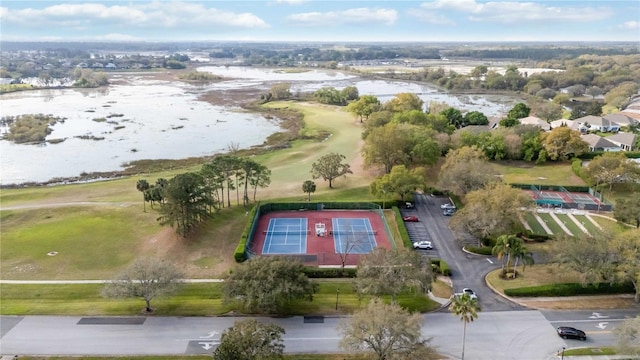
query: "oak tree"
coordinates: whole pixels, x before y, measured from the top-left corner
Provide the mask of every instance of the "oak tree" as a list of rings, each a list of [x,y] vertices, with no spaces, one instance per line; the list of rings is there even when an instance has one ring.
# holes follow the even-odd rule
[[[466,196],[466,203],[464,207],[457,211],[450,222],[450,226],[457,231],[466,232],[476,236],[479,240],[501,234],[515,233],[522,228],[518,214],[520,210],[533,207],[534,203],[532,198],[520,189],[514,188],[507,184],[496,182],[487,184],[484,188],[470,192]]]
[[[461,148],[449,151],[446,156],[445,162],[441,168],[440,172],[438,185],[441,189],[450,191],[459,196],[463,195],[471,191],[479,189],[491,182],[496,180],[496,172],[491,166],[482,151],[475,147],[462,146]]]
[[[347,110],[355,115],[359,118],[361,123],[367,120],[372,113],[377,111],[381,108],[381,104],[377,97],[373,95],[363,95],[356,100],[352,102],[347,106]]]
[[[640,335],[640,315],[633,318],[626,319],[620,323],[620,325],[615,328],[614,332],[616,336],[616,340],[615,349],[617,350],[618,354],[632,356],[629,358],[635,358],[640,357]]]
[[[370,295],[374,296],[391,295],[393,303],[397,295],[404,290],[411,290],[425,293],[430,289],[433,278],[431,266],[416,252],[410,249],[403,248],[390,250],[383,248],[376,248],[371,252],[361,257],[358,265],[355,286],[361,296]]]
[[[222,284],[224,302],[230,303],[237,302],[248,312],[255,313],[281,313],[293,300],[312,300],[313,294],[317,291],[318,285],[310,280],[304,273],[304,266],[299,261],[277,256],[260,256],[240,264],[225,280]]]
[[[571,129],[567,127],[557,127],[550,131],[541,134],[542,145],[549,159],[554,160],[566,160],[573,157],[576,157],[584,153],[589,151],[589,146],[583,139],[582,141],[580,132]]]
[[[221,334],[220,343],[213,354],[213,359],[220,360],[230,360],[279,359],[283,358],[284,345],[282,336],[285,332],[284,328],[276,324],[262,323],[254,319],[236,321],[233,327],[229,328]]]
[[[422,338],[421,330],[422,316],[418,313],[410,313],[394,303],[386,305],[381,299],[372,299],[364,309],[357,311],[349,318],[340,323],[339,330],[343,337],[340,343],[340,347],[347,351],[370,353],[374,359],[382,360],[389,359],[435,359],[437,354],[429,344],[429,340]]]
[[[144,299],[146,306],[145,308],[146,312],[152,312],[151,303],[152,299],[174,292],[182,282],[182,273],[175,266],[168,262],[163,260],[152,258],[142,258],[136,260],[115,279],[106,283],[102,290],[102,295],[106,297],[117,298],[138,297]]]
[[[351,165],[341,162],[347,158],[344,155],[336,153],[330,153],[321,157],[315,162],[312,165],[311,174],[313,179],[321,178],[326,181],[329,181],[329,188],[332,188],[332,181],[338,177],[353,173],[350,168]]]

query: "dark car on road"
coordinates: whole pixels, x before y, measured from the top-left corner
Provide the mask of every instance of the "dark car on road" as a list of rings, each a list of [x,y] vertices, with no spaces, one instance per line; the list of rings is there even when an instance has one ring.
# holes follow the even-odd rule
[[[562,326],[557,328],[558,335],[564,339],[575,339],[583,341],[587,340],[586,339],[586,335],[584,331],[571,327]]]
[[[415,216],[411,215],[409,216],[405,216],[403,219],[404,221],[409,222],[419,222],[419,218]]]

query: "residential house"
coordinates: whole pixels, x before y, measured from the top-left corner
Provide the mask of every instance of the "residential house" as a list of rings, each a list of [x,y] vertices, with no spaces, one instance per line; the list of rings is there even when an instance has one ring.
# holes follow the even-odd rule
[[[633,133],[625,132],[620,132],[607,137],[606,138],[608,141],[616,145],[625,151],[633,151],[637,150],[637,143],[638,135]]]
[[[584,132],[586,132],[587,128],[583,126],[574,120],[560,119],[550,122],[550,125],[553,130],[554,129],[558,127],[566,126],[572,130]]]
[[[604,119],[608,120],[611,124],[616,124],[620,126],[621,127],[628,127],[628,126],[637,124],[638,122],[637,120],[631,117],[624,114],[618,113],[614,114],[608,114],[604,116]]]
[[[622,149],[620,146],[608,140],[610,137],[602,137],[596,134],[581,134],[581,139],[587,143],[588,143],[590,151],[621,151]]]
[[[521,125],[532,125],[540,127],[543,131],[550,131],[552,128],[550,124],[544,120],[541,119],[535,116],[529,116],[524,118],[518,119]]]
[[[590,115],[576,119],[574,120],[584,126],[588,128],[588,131],[613,132],[618,132],[621,126],[617,124],[612,124],[609,120],[599,116]]]

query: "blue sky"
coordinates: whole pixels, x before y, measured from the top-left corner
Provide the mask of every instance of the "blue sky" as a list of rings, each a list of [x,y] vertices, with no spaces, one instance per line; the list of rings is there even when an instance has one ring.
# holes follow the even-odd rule
[[[635,41],[640,43],[640,0],[606,1],[524,1],[442,0],[420,1],[359,1],[265,0],[244,1],[240,0],[124,1],[49,1],[1,0],[0,5],[0,39],[12,41],[224,41],[359,41],[376,42],[399,41],[403,42],[546,41]]]

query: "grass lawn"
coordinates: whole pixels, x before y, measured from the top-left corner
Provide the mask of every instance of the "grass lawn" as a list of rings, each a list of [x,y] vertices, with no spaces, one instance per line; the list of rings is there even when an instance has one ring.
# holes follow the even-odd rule
[[[609,347],[600,347],[598,348],[587,348],[565,349],[564,352],[564,356],[593,356],[612,355],[616,355],[617,353],[613,348]]]
[[[503,176],[503,180],[507,183],[529,184],[540,185],[585,185],[584,181],[573,173],[570,162],[550,163],[540,165],[536,165],[532,163],[519,161],[511,161],[507,162],[491,162],[496,171]]]
[[[124,359],[135,360],[211,360],[211,355],[185,355],[183,356],[137,356],[115,357],[91,357],[89,356],[73,357],[74,360],[120,360]],[[282,358],[289,360],[364,360],[369,358],[362,355],[350,354],[284,354]],[[29,356],[20,356],[20,360],[68,360],[68,357]]]
[[[101,284],[58,284],[46,285],[0,284],[0,312],[4,315],[54,315],[58,314],[73,315],[112,316],[137,315],[141,314],[145,304],[142,299],[105,299],[100,294]],[[237,309],[233,304],[223,304],[220,283],[189,283],[183,285],[180,290],[172,296],[153,299],[151,304],[155,309],[154,316],[202,316],[221,315]],[[359,299],[353,288],[352,279],[319,279],[319,291],[315,294],[312,302],[302,301],[294,301],[284,315],[322,314],[326,315],[350,313],[366,305],[367,299]],[[399,294],[397,300],[400,305],[412,311],[427,312],[439,308],[440,304],[423,295],[411,293]],[[337,289],[339,292],[338,310],[335,309]]]
[[[547,233],[543,226],[538,222],[533,213],[527,211],[522,213],[524,220],[528,223],[532,230],[533,234],[538,234],[547,235]]]
[[[527,266],[523,272],[522,267],[518,266],[518,278],[506,280],[499,277],[500,269],[494,270],[487,275],[486,279],[489,284],[501,292],[507,289],[534,286],[546,284],[579,282],[579,275],[577,272],[561,269],[555,265],[549,264],[538,264],[540,265]]]
[[[589,232],[590,234],[594,234],[600,231],[600,229],[588,219],[586,215],[573,215],[576,220],[580,222]]]
[[[555,214],[558,219],[565,225],[574,236],[579,236],[583,234],[585,234],[584,233],[572,219],[566,214]]]
[[[111,279],[133,259],[140,256],[171,256],[172,261],[181,266],[189,277],[200,278],[217,277],[234,265],[233,252],[246,221],[243,215],[248,208],[234,206],[216,213],[211,221],[185,239],[177,238],[170,227],[161,227],[157,221],[158,213],[147,204],[147,213],[143,212],[142,194],[136,190],[136,182],[141,178],[153,183],[159,178],[170,178],[179,173],[199,170],[199,166],[143,176],[81,184],[0,190],[0,199],[3,209],[14,206],[14,210],[1,210],[0,272],[3,279]],[[311,164],[320,156],[332,151],[343,153],[352,164],[354,174],[334,181],[334,189],[329,189],[327,183],[317,179],[317,190],[312,196],[312,200],[373,200],[367,188],[374,176],[362,170],[359,158],[361,126],[355,118],[341,108],[307,103],[279,102],[268,105],[279,107],[295,107],[305,114],[306,134],[323,131],[332,134],[324,143],[313,140],[298,141],[291,148],[255,156],[256,160],[272,169],[271,185],[266,189],[258,189],[257,200],[280,198],[286,196],[288,200],[307,201],[307,196],[301,190],[302,181],[310,179]],[[83,202],[78,206],[36,207],[43,204],[65,204]],[[52,251],[58,252],[56,256],[47,256]]]
[[[550,214],[546,213],[538,213],[538,216],[544,221],[547,226],[553,233],[554,234],[561,234],[565,233],[557,222],[552,218]]]

